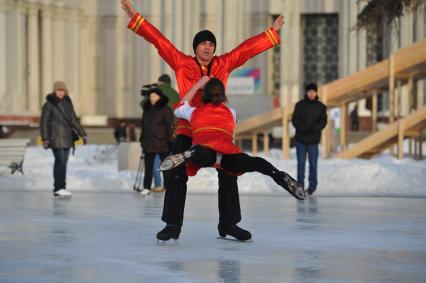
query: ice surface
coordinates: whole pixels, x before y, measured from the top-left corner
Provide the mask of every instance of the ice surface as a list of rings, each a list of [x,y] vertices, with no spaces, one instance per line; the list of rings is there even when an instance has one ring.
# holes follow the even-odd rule
[[[0,282],[209,282],[424,282],[426,275],[426,161],[415,161],[407,158],[399,161],[386,155],[370,160],[319,160],[319,186],[316,198],[298,202],[269,178],[256,173],[239,176],[243,220],[241,226],[251,231],[255,237],[252,243],[231,242],[216,239],[218,215],[217,206],[217,173],[211,169],[202,169],[196,177],[190,178],[183,230],[178,245],[156,246],[155,234],[164,226],[160,220],[163,200],[163,193],[142,197],[132,191],[135,172],[117,172],[116,152],[114,146],[92,146],[78,147],[75,156],[71,156],[68,171],[68,187],[74,194],[71,200],[59,200],[52,197],[52,176],[53,154],[38,147],[32,147],[27,150],[24,168],[25,176],[0,176]],[[268,159],[277,167],[295,175],[297,162],[293,159],[286,161],[280,160],[280,152],[274,149]]]
[[[155,234],[164,225],[160,220],[163,193],[152,194],[145,198],[131,192],[75,192],[71,200],[54,199],[50,192],[1,191],[0,196],[0,282],[127,282],[334,282],[423,282],[426,277],[426,198],[398,198],[318,197],[302,202],[283,195],[241,195],[243,218],[241,226],[252,231],[253,243],[230,242],[217,239],[217,196],[213,194],[188,194],[184,224],[179,244],[156,245]]]

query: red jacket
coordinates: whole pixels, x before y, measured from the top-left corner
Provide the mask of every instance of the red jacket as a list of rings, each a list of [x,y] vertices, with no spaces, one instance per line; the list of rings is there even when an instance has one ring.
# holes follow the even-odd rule
[[[183,97],[198,80],[202,77],[201,72],[207,76],[207,70],[201,71],[199,66],[194,56],[187,55],[178,50],[163,34],[138,13],[133,16],[128,25],[129,28],[138,34],[143,37],[157,48],[159,54],[175,72],[179,93],[179,98],[182,99]],[[226,88],[228,77],[232,71],[242,65],[251,58],[262,52],[275,46],[280,43],[280,39],[274,28],[270,28],[263,32],[246,40],[233,50],[220,56],[214,56],[211,65],[211,70],[210,75],[220,79]],[[176,130],[176,134],[181,134],[192,137],[192,131],[188,122],[180,118]],[[192,99],[191,106],[198,107],[201,103],[201,91]]]
[[[203,104],[195,109],[191,116],[190,123],[193,132],[193,139],[192,144],[194,145],[198,144],[212,149],[221,154],[234,154],[241,153],[240,148],[233,143],[233,137],[235,126],[234,118],[231,111],[225,104],[216,105],[210,104]],[[187,162],[187,176],[195,176],[199,168],[190,162]],[[213,167],[220,168],[217,163]]]

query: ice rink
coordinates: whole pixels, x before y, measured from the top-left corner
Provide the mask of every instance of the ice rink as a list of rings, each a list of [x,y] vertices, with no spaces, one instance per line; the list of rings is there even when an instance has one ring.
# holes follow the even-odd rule
[[[153,194],[144,198],[133,192],[75,192],[71,200],[54,199],[49,191],[0,191],[0,282],[198,282],[424,282],[426,275],[426,198],[318,197],[299,202],[285,194],[241,195],[243,219],[240,225],[253,233],[253,242],[247,243],[217,240],[217,194],[200,194],[192,193],[187,196],[185,220],[181,236],[177,244],[157,245],[155,233],[163,227],[160,217],[162,208],[163,194]]]

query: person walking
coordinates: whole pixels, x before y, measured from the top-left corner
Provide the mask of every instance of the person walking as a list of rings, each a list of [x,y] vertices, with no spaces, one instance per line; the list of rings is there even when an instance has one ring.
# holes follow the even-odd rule
[[[152,183],[154,161],[156,153],[160,156],[160,160],[164,160],[169,154],[171,150],[172,129],[173,117],[172,111],[167,106],[168,99],[157,86],[153,86],[147,93],[148,98],[143,105],[143,113],[141,123],[141,133],[140,140],[144,156],[145,170],[143,185],[144,187],[140,195],[150,195]],[[163,172],[163,179],[166,184],[167,182],[165,174]]]
[[[321,132],[327,124],[327,117],[326,106],[319,101],[317,85],[314,83],[310,83],[306,85],[304,98],[296,104],[292,119],[292,123],[296,130],[295,140],[297,160],[297,181],[304,187],[305,171],[306,155],[308,155],[309,165],[309,186],[306,190],[306,194],[311,195],[316,191],[318,183],[317,178],[317,172],[319,152],[319,144],[321,137]]]
[[[54,187],[53,194],[57,197],[71,197],[72,193],[66,189],[66,179],[67,165],[71,147],[74,149],[74,142],[81,136],[85,145],[87,142],[87,136],[85,131],[78,122],[71,99],[69,96],[67,88],[63,81],[55,81],[53,88],[53,93],[46,95],[46,101],[43,106],[40,121],[40,127],[42,142],[45,149],[51,148],[55,159],[53,172],[54,182]]]

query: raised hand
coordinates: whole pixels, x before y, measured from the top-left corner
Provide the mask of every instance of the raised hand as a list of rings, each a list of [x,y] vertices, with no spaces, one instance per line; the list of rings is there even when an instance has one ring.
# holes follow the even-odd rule
[[[204,88],[204,87],[210,79],[210,77],[208,76],[204,76],[199,80],[197,81],[197,85],[199,88],[200,89]]]
[[[129,1],[130,0],[121,0],[121,6],[125,13],[131,18],[136,14],[136,11],[133,6]]]
[[[273,24],[273,28],[275,31],[279,31],[281,27],[285,22],[285,20],[284,16],[280,15],[274,22]]]

